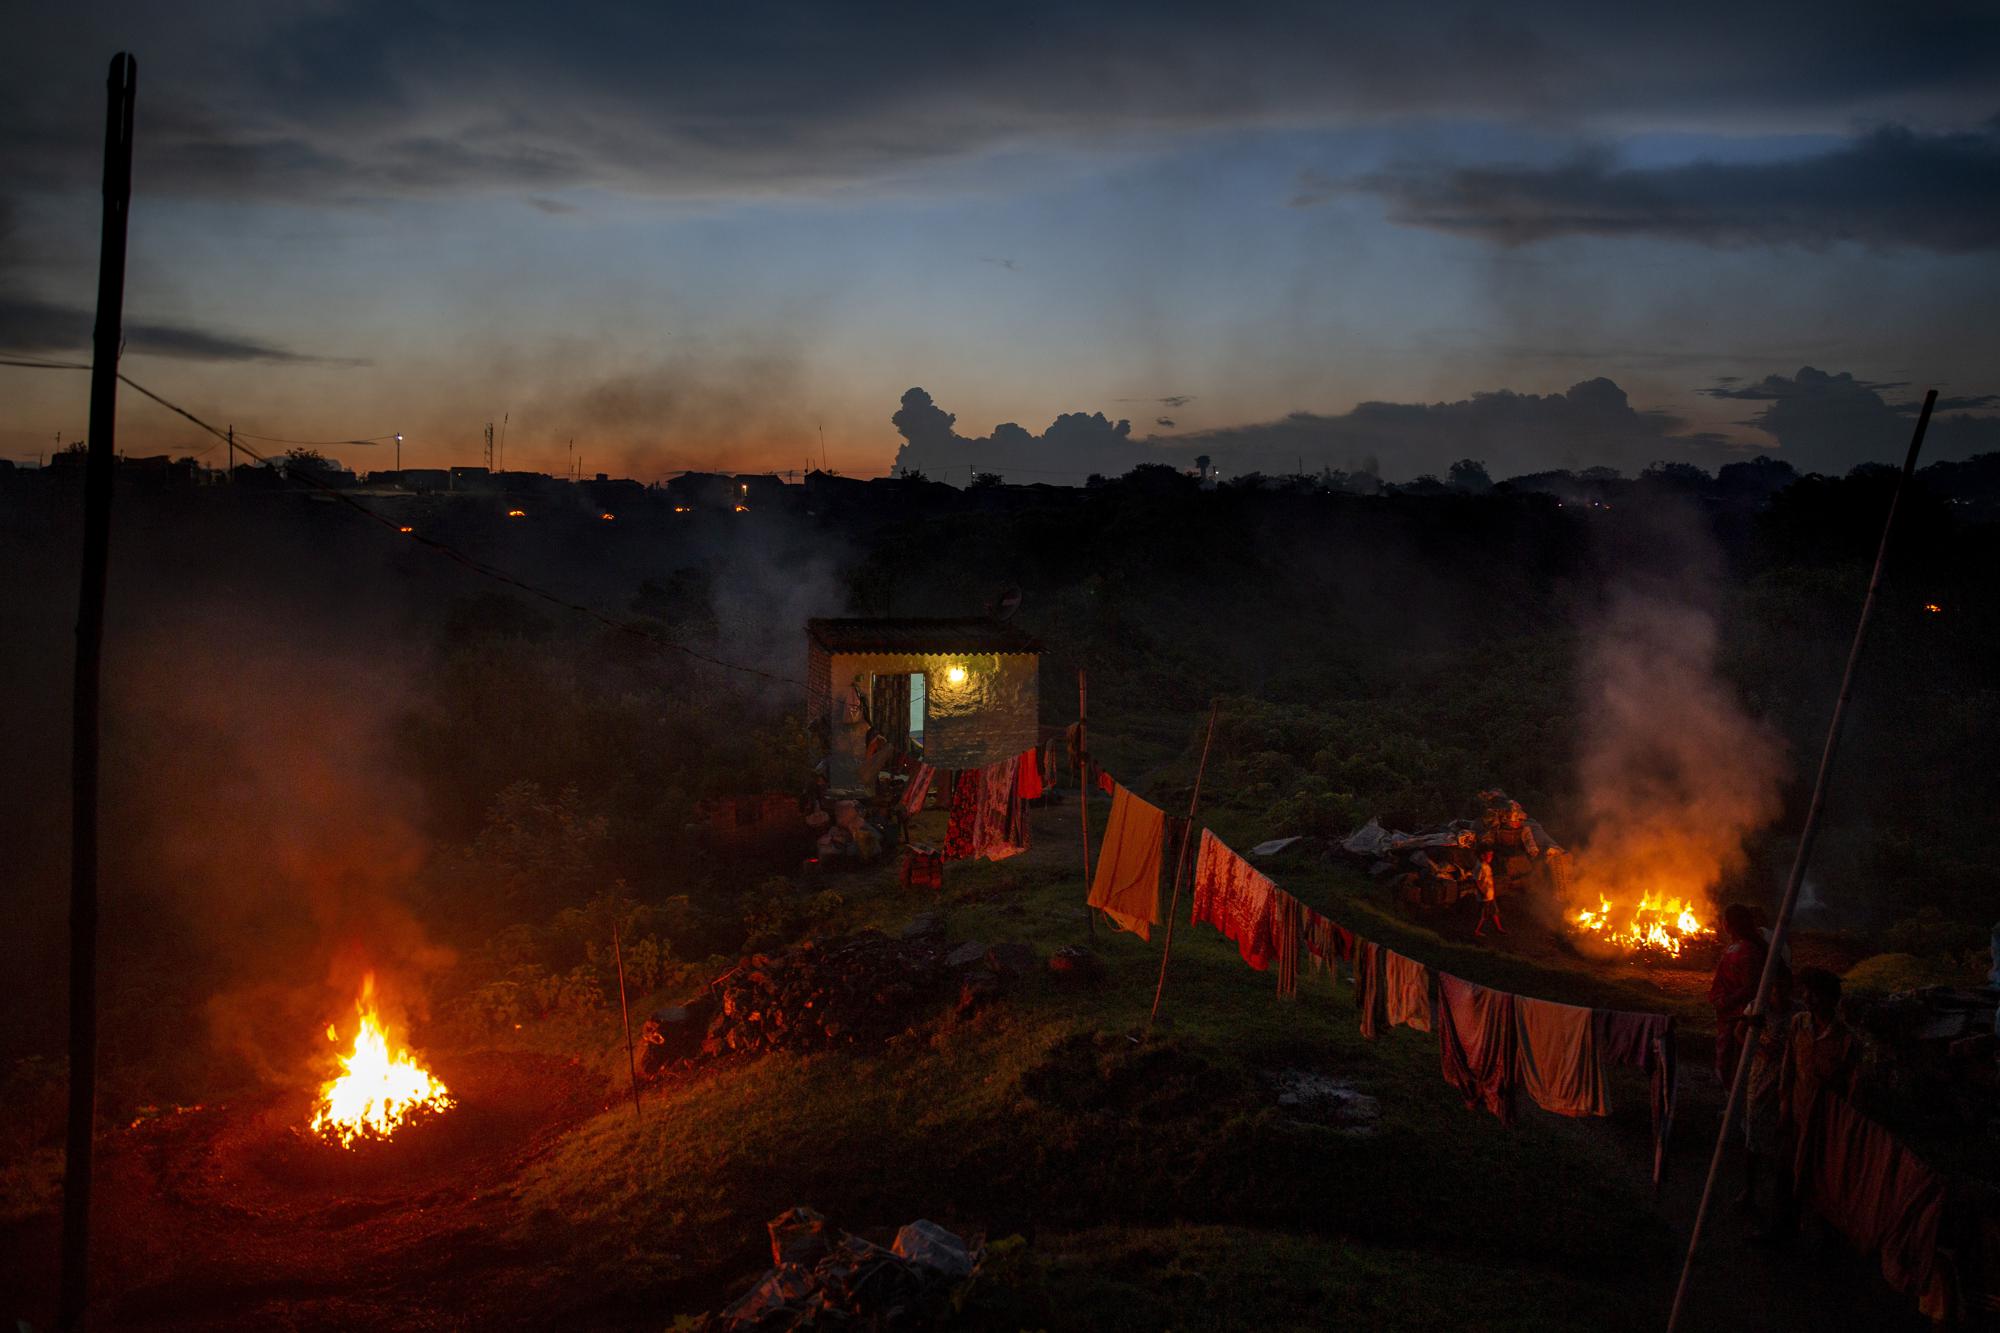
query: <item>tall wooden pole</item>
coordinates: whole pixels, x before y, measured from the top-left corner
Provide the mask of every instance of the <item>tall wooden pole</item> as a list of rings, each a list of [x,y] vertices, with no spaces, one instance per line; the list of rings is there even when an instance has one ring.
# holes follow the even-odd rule
[[[1219,701],[1212,701],[1205,740],[1191,797],[1187,824],[1183,831],[1176,862],[1159,975],[1155,996],[1148,1020],[1148,1031],[1156,1019],[1161,1006],[1170,953],[1179,892],[1189,844],[1192,838],[1207,759],[1209,755]]]
[[[1884,524],[1881,540],[1825,741],[1812,796],[1755,995],[1748,1013],[1763,1016],[1815,839],[1855,677],[1884,572],[1902,496],[1913,473],[1938,392],[1930,390],[1924,400]],[[1667,1326],[1670,1333],[1678,1327],[1706,1217],[1710,1209],[1722,1162],[1746,1084],[1754,1042],[1745,1042],[1738,1058]]]
[[[95,321],[84,495],[84,516],[73,691],[72,786],[72,873],[70,915],[68,1100],[58,1327],[73,1330],[82,1320],[88,1293],[89,1222],[95,1100],[99,746],[100,684],[110,515],[115,466],[115,420],[136,88],[136,61],[123,51],[112,58],[108,75],[100,265]]]
[[[1088,818],[1088,795],[1089,791],[1087,721],[1087,675],[1084,668],[1078,668],[1079,719],[1077,737],[1077,763],[1079,783],[1079,812],[1082,840],[1084,885],[1088,894],[1092,881]],[[1086,915],[1091,943],[1096,943],[1095,923],[1096,909],[1086,906]]]
[[[628,1070],[635,1113],[635,1117],[642,1118],[641,1101],[636,1075],[636,1062],[630,1028],[625,977],[622,965],[622,951],[618,926],[614,920],[612,927],[615,960],[621,1005],[621,1016],[628,1055]]]

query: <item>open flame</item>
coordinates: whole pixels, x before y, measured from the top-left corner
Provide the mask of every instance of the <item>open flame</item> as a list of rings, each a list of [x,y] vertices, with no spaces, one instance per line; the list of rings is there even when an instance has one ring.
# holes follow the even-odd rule
[[[1715,931],[1698,917],[1693,900],[1642,893],[1636,905],[1615,907],[1600,894],[1597,908],[1577,908],[1570,919],[1573,928],[1634,952],[1655,952],[1678,957],[1689,942],[1713,937]]]
[[[421,1066],[407,1049],[392,1050],[373,1000],[374,979],[371,973],[364,978],[361,994],[355,1005],[360,1019],[350,1052],[338,1057],[343,1073],[323,1084],[309,1125],[315,1133],[350,1150],[362,1139],[386,1139],[417,1116],[447,1110],[455,1104],[446,1087]],[[330,1024],[327,1031],[329,1041],[340,1041],[337,1027]]]

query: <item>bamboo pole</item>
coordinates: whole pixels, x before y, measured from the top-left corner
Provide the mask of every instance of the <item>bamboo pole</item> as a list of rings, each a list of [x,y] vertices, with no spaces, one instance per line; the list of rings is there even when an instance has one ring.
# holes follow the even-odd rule
[[[1884,575],[1889,548],[1902,498],[1915,466],[1938,393],[1932,389],[1925,397],[1892,498],[1825,741],[1812,796],[1750,1013],[1761,1017],[1764,1011],[1814,843],[1864,642]],[[1723,1156],[1742,1100],[1754,1042],[1745,1042],[1737,1061],[1668,1322],[1668,1333],[1674,1333],[1680,1322],[1699,1244],[1721,1169]]]
[[[1158,982],[1147,1025],[1149,1032],[1160,1010],[1170,955],[1179,892],[1189,844],[1192,838],[1206,764],[1209,755],[1219,701],[1212,701],[1204,744],[1191,797],[1187,825],[1183,830],[1176,862]]]
[[[612,926],[614,957],[617,973],[621,1006],[621,1016],[628,1056],[628,1070],[635,1113],[635,1118],[643,1119],[639,1089],[636,1076],[636,1065],[630,1028],[625,977],[622,965],[622,951],[618,926],[614,919]]]
[[[1088,814],[1088,800],[1087,679],[1086,670],[1078,667],[1079,716],[1077,738],[1077,764],[1079,784],[1079,813],[1082,841],[1084,885],[1088,896],[1092,883],[1092,879]],[[1086,905],[1086,915],[1090,939],[1093,945],[1096,941],[1095,922],[1097,910]]]
[[[66,1331],[81,1324],[87,1302],[97,1037],[96,952],[98,921],[98,801],[100,778],[100,687],[111,506],[115,469],[116,407],[136,91],[136,60],[122,51],[112,58],[108,71],[101,241],[85,468],[84,519],[73,686],[71,903],[70,908],[68,1095],[57,1325]]]

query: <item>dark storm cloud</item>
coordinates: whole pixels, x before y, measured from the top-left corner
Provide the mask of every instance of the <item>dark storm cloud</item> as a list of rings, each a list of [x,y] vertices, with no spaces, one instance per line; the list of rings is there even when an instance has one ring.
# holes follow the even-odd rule
[[[1122,131],[1350,122],[1392,116],[1675,122],[1768,114],[1834,124],[1867,108],[1914,103],[1951,124],[1990,114],[1990,89],[2000,82],[1993,12],[1964,5],[1915,14],[1864,8],[1827,24],[1820,6],[1698,4],[1625,10],[1567,4],[1334,7],[1115,3],[1018,9],[781,3],[687,6],[333,0],[307,8],[234,2],[171,7],[131,3],[47,8],[10,23],[10,56],[0,57],[0,169],[21,188],[65,187],[92,180],[102,103],[97,81],[106,53],[125,45],[141,56],[141,173],[150,188],[220,195],[341,198],[583,183],[696,194],[827,189],[895,175],[917,165],[1035,141],[1090,142]]]
[[[1497,390],[1454,401],[1425,404],[1366,402],[1343,414],[1294,413],[1277,421],[1202,431],[1178,437],[1175,444],[1188,452],[1210,454],[1225,473],[1292,472],[1303,462],[1305,469],[1365,470],[1372,459],[1386,478],[1399,480],[1427,473],[1442,476],[1455,460],[1470,457],[1484,461],[1493,477],[1501,477],[1552,466],[1608,465],[1630,470],[1658,459],[1713,455],[1727,443],[1711,433],[1687,431],[1687,422],[1668,412],[1632,407],[1623,388],[1602,377],[1580,382],[1561,394],[1536,395]]]
[[[1383,195],[1396,222],[1479,237],[1510,247],[1568,235],[1665,237],[1718,246],[1765,243],[1823,246],[1839,242],[1960,253],[2000,248],[2000,120],[1970,132],[1924,133],[1897,126],[1884,126],[1822,154],[1787,161],[1744,163],[1701,162],[1652,168],[1620,167],[1608,152],[1594,151],[1557,166],[1408,167],[1365,176],[1353,188]]]
[[[1889,402],[1882,391],[1906,389],[1903,383],[1863,381],[1846,372],[1831,374],[1806,366],[1792,376],[1768,375],[1757,381],[1720,384],[1705,391],[1710,397],[1766,403],[1747,423],[1768,433],[1781,444],[1784,458],[1802,472],[1842,473],[1862,462],[1898,462],[1907,446],[1919,402]],[[1934,418],[1925,443],[1925,459],[1934,461],[1961,458],[2000,449],[2000,416],[1952,415]],[[2000,403],[2000,395],[1978,394],[1939,399],[1938,410],[1953,413]]]
[[[998,472],[1010,480],[1074,482],[1093,472],[1115,475],[1146,461],[1189,467],[1196,455],[1209,454],[1225,476],[1338,470],[1379,472],[1392,481],[1446,472],[1452,462],[1467,457],[1482,459],[1496,478],[1557,465],[1579,467],[1604,464],[1633,469],[1662,458],[1716,458],[1730,448],[1721,436],[1686,430],[1686,423],[1668,412],[1633,408],[1617,383],[1601,378],[1580,382],[1561,394],[1480,393],[1463,400],[1430,404],[1364,403],[1344,414],[1293,413],[1279,420],[1203,430],[1167,439],[1132,439],[1127,421],[1111,422],[1100,414],[1066,413],[1039,436],[1010,423],[981,438],[957,434],[955,414],[943,411],[923,389],[910,389],[892,420],[904,440],[895,464],[941,479],[962,483],[969,469]]]
[[[997,425],[989,436],[969,438],[956,433],[956,415],[941,408],[923,388],[908,389],[890,420],[904,440],[893,461],[896,472],[920,472],[935,480],[964,484],[972,472],[997,472],[1011,481],[1076,484],[1093,472],[1120,474],[1158,451],[1130,438],[1130,421],[1111,421],[1100,413],[1062,414],[1039,436],[1015,423]]]
[[[40,257],[26,252],[20,246],[13,202],[0,197],[0,350],[18,353],[87,353],[91,345],[94,320],[91,310],[36,298],[25,291],[23,277],[39,266]],[[148,354],[194,360],[283,363],[304,363],[322,360],[257,340],[196,327],[127,317],[122,331],[127,355]]]
[[[143,322],[127,322],[123,329],[126,355],[153,355],[191,360],[283,363],[308,363],[323,360],[266,344],[191,327]],[[17,352],[85,352],[91,345],[93,318],[89,311],[32,300],[0,297],[0,349]]]

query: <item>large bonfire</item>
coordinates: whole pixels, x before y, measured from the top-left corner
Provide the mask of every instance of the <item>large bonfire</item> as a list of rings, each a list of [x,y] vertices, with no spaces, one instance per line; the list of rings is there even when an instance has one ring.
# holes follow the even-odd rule
[[[1667,896],[1642,891],[1635,901],[1629,900],[1616,907],[1600,893],[1597,907],[1578,907],[1569,921],[1574,930],[1635,952],[1649,952],[1678,957],[1689,942],[1713,938],[1715,931],[1698,916],[1692,897]]]
[[[455,1104],[444,1084],[431,1075],[406,1048],[392,1047],[374,1002],[374,977],[366,975],[356,1005],[359,1021],[349,1052],[338,1057],[342,1072],[322,1085],[310,1122],[311,1130],[328,1141],[350,1150],[363,1140],[385,1140],[415,1118],[448,1110]],[[337,1043],[341,1039],[336,1025],[327,1026],[327,1039]]]

